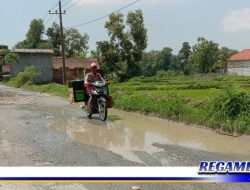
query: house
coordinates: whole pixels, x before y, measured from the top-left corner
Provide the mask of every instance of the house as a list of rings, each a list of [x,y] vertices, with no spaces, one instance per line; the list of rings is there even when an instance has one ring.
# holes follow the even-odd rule
[[[19,72],[23,71],[26,67],[33,66],[38,74],[34,81],[37,83],[44,83],[51,82],[53,78],[52,66],[52,62],[53,50],[49,49],[13,49],[12,52],[18,54],[20,58],[18,62],[15,64],[11,64],[11,69],[10,73],[11,77],[12,77],[16,76]]]
[[[227,62],[226,69],[227,74],[230,75],[250,76],[250,49],[247,49],[243,50],[238,53],[237,53],[229,58]]]
[[[98,67],[98,69],[100,69],[100,65],[96,58],[67,58],[65,59],[66,75],[66,81],[69,81],[75,79],[81,79],[85,78],[86,74],[90,72],[91,72],[91,63],[97,63]],[[54,57],[52,58],[53,64],[53,81],[57,83],[62,83],[63,78],[62,77],[62,57]]]

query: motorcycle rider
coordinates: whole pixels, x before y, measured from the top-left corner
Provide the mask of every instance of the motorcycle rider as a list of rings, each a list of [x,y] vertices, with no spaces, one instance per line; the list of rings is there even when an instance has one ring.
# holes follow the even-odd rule
[[[85,83],[85,85],[86,91],[89,96],[89,99],[86,103],[85,101],[85,105],[84,108],[86,105],[90,105],[91,107],[92,103],[91,86],[91,84],[97,81],[103,81],[101,82],[105,83],[105,81],[102,77],[100,73],[97,72],[97,64],[95,63],[91,63],[91,69],[92,71],[86,75],[84,83]],[[92,108],[87,108],[90,109]]]

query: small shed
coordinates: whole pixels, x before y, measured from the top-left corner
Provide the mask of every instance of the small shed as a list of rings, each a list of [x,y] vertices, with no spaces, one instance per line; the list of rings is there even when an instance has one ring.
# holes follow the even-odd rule
[[[250,49],[247,49],[243,50],[238,53],[237,53],[229,58],[227,62],[226,69],[227,74],[230,75],[248,76],[250,76]]]
[[[69,81],[77,78],[81,78],[81,79],[85,78],[86,74],[90,72],[91,72],[91,63],[95,62],[98,66],[98,69],[100,69],[100,65],[97,59],[93,58],[67,58],[65,59],[66,75],[66,81]],[[62,83],[62,57],[54,57],[52,58],[53,62],[53,81],[57,83]]]
[[[18,54],[20,58],[18,62],[19,63],[13,64],[11,66],[11,77],[12,77],[16,76],[19,72],[23,71],[26,67],[33,66],[38,74],[34,81],[37,83],[44,83],[51,82],[53,78],[52,66],[52,62],[53,50],[49,49],[13,49],[13,51],[11,52]]]

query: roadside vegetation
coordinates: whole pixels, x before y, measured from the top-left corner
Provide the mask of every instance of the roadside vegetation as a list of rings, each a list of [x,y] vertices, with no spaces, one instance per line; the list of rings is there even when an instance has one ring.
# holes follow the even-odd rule
[[[158,76],[151,77],[140,77],[132,79],[125,83],[119,84],[113,84],[111,87],[111,93],[115,101],[115,107],[121,109],[128,111],[136,111],[144,114],[148,114],[167,119],[200,125],[206,126],[216,130],[232,133],[250,133],[250,77],[222,77],[208,78],[185,76]]]
[[[30,66],[32,67],[27,67],[24,71],[19,73],[19,74],[6,84],[13,87],[17,88],[21,88],[32,91],[43,93],[48,93],[53,95],[60,96],[66,98],[68,97],[68,87],[66,86],[54,83],[45,84],[41,85],[37,84],[34,84],[34,79],[37,75],[36,71],[35,71],[34,67]]]
[[[133,111],[151,115],[166,119],[205,126],[221,132],[225,132],[243,134],[250,134],[250,77],[229,76],[215,77],[196,77],[181,75],[174,75],[170,72],[160,72],[152,77],[139,77],[133,78],[124,83],[114,83],[110,85],[110,92],[114,99],[116,108],[128,111]],[[19,74],[8,83],[11,86],[43,93],[47,93],[66,98],[68,97],[68,87],[58,84],[53,83],[41,85],[34,85],[33,80],[36,75],[35,71],[33,67],[29,67]]]

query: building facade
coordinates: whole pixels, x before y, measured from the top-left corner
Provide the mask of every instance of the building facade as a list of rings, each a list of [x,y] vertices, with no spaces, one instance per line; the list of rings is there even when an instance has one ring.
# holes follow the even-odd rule
[[[238,53],[229,58],[228,60],[226,69],[227,75],[233,75],[246,76],[250,76],[250,49],[246,49],[242,51],[241,51]]]
[[[66,81],[70,81],[76,79],[84,79],[87,73],[91,72],[91,63],[95,62],[98,66],[98,69],[100,69],[100,65],[96,58],[67,58],[65,59],[66,75]],[[53,81],[57,83],[62,83],[63,80],[62,75],[62,58],[60,57],[54,57],[52,58],[53,62]]]
[[[15,49],[11,52],[18,54],[20,58],[17,64],[11,64],[11,70],[10,74],[12,78],[13,77],[16,76],[19,72],[23,71],[26,67],[33,66],[38,74],[35,79],[36,84],[37,83],[44,83],[51,82],[53,79],[52,59],[53,54],[53,50],[47,49]]]

